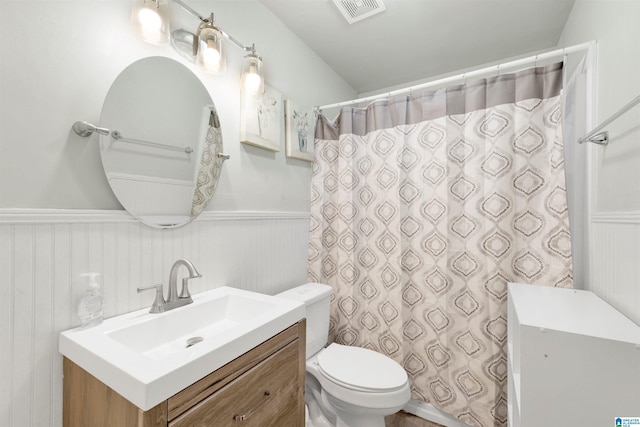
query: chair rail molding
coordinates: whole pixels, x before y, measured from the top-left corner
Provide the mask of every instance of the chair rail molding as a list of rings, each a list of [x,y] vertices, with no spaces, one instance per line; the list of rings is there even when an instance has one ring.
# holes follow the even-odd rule
[[[37,209],[4,208],[0,210],[0,224],[77,223],[134,223],[139,221],[125,210],[98,210],[76,209]],[[204,211],[194,222],[240,220],[271,219],[310,219],[310,212],[261,211]]]
[[[640,211],[630,212],[599,212],[592,214],[592,223],[619,223],[636,224],[640,224]]]

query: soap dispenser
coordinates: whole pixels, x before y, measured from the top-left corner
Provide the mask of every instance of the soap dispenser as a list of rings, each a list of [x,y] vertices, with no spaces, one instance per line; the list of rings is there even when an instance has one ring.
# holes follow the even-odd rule
[[[85,273],[80,276],[88,278],[86,293],[86,295],[82,298],[78,307],[78,313],[83,328],[86,328],[100,324],[103,320],[103,299],[99,284],[96,279],[99,273]]]

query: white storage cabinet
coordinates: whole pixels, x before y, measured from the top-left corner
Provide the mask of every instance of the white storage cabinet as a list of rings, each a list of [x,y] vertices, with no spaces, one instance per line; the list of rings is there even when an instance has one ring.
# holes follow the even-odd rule
[[[587,291],[510,283],[508,289],[508,394],[509,426],[514,427],[542,427],[565,426],[598,427],[615,426],[615,417],[640,417],[640,327],[591,292]]]

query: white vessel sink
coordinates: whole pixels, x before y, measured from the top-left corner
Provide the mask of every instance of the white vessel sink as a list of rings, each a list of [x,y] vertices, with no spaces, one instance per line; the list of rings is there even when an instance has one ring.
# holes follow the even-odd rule
[[[61,353],[143,410],[148,410],[259,344],[302,319],[306,314],[302,303],[228,287],[222,287],[193,296],[194,303],[163,313],[151,314],[147,308],[108,319],[96,327],[85,329],[77,328],[61,333],[59,347]]]

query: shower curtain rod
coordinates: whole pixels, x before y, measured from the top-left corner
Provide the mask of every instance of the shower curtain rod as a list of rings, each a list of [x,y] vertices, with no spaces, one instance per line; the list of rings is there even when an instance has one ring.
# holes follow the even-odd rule
[[[499,73],[501,69],[523,68],[537,62],[587,50],[596,41],[591,41],[580,44],[537,54],[528,57],[474,70],[416,85],[362,98],[314,107],[314,111],[318,112],[324,109],[346,106],[361,103],[373,101],[379,99],[403,94],[409,92],[430,88],[436,86],[453,83],[461,80],[464,81],[468,79],[488,74]]]

